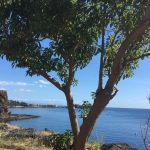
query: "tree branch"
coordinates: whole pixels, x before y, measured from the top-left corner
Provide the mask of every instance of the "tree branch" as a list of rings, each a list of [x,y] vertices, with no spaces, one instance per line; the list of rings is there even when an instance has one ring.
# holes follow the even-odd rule
[[[118,92],[118,90],[115,86],[115,92],[111,95],[110,100],[114,98]]]
[[[45,72],[39,71],[38,70],[38,74],[39,74],[49,81],[50,82],[60,90],[63,91],[64,90],[62,85],[57,81]],[[9,50],[8,53],[6,52],[8,51],[1,50],[0,48],[0,52],[7,54],[5,53],[7,53],[8,56],[10,54],[11,55],[13,55]],[[11,53],[9,53],[9,52],[10,52]]]
[[[57,81],[45,72],[40,71],[39,74],[49,81],[50,82],[60,90],[63,91],[63,86]]]
[[[103,75],[104,61],[104,56],[105,42],[105,29],[103,29],[102,34],[102,46],[100,58],[100,66],[99,73],[99,77],[98,90],[104,89],[103,88]]]
[[[150,53],[146,53],[141,55],[140,56],[128,59],[126,61],[125,60],[123,64],[126,65],[126,64],[134,61],[140,59],[144,59],[142,58],[150,56]]]
[[[70,57],[69,62],[68,60],[69,68],[69,75],[68,80],[66,84],[66,87],[69,88],[70,88],[71,85],[73,81],[75,73],[74,68],[74,63],[73,58]],[[77,43],[74,48],[74,51],[76,51],[79,45],[79,43]]]
[[[110,47],[112,47],[115,41],[116,37],[120,31],[119,29],[118,29],[115,34],[111,42]]]
[[[122,66],[121,62],[122,62],[123,57],[125,54],[125,53],[130,45],[136,42],[138,38],[144,34],[146,30],[150,27],[150,3],[149,3],[146,8],[145,15],[142,21],[141,22],[134,31],[129,34],[124,41],[120,47],[117,54],[116,55],[115,59],[114,60],[112,71],[112,72],[109,79],[108,80],[106,85],[105,88],[108,89],[109,92],[112,92],[114,85],[116,82],[120,74]]]
[[[70,88],[71,85],[74,77],[75,71],[74,70],[74,66],[72,62],[70,62],[69,67],[69,75],[68,80],[66,84],[66,87],[69,88]]]
[[[11,56],[16,55],[18,55],[16,54],[18,53],[14,54],[14,52],[12,52],[12,51],[2,47],[0,47],[0,53],[3,54],[8,55],[6,56],[10,56],[13,55]]]

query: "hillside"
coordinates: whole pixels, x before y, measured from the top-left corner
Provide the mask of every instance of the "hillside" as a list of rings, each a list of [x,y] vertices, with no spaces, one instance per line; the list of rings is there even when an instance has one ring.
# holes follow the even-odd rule
[[[8,102],[9,102],[9,107],[44,107],[44,108],[50,107],[50,108],[55,108],[58,107],[57,105],[45,105],[45,104],[43,105],[43,104],[28,104],[29,103],[23,102],[23,101],[9,100]],[[59,106],[59,107],[61,107]]]

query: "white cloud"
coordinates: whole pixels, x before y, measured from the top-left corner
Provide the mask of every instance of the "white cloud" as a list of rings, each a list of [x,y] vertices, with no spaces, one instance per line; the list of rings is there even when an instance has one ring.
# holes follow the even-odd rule
[[[34,84],[35,85],[37,85],[37,87],[42,88],[44,88],[51,83],[47,82],[49,81],[44,80],[40,79],[42,80],[35,81]]]
[[[0,86],[22,86],[33,85],[25,82],[21,82],[7,81],[0,81]]]
[[[28,83],[22,82],[16,82],[15,84],[19,86],[24,86],[28,85]]]
[[[40,85],[41,84],[48,85],[51,84],[47,81],[43,80],[39,80]]]
[[[45,85],[41,85],[40,83],[39,87],[42,88],[47,87]]]
[[[7,90],[5,88],[1,87],[0,86],[0,90]]]
[[[21,89],[17,90],[14,90],[14,92],[27,93],[31,93],[32,91],[33,90],[25,89]]]

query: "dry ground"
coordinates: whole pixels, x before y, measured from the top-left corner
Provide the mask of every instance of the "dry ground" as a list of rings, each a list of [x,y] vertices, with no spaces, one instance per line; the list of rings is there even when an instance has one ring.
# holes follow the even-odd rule
[[[9,132],[17,130],[20,130],[21,128],[17,126],[3,123],[0,123],[0,150],[53,150],[53,149],[42,144],[41,140],[38,138],[16,138],[7,136]],[[53,133],[48,131],[44,131],[40,132],[36,131],[38,135],[43,136],[45,136],[53,134]]]

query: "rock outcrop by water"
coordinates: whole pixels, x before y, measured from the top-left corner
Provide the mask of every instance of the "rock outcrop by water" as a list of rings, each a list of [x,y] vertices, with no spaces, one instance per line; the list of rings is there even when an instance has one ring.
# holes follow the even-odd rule
[[[39,116],[32,115],[20,114],[12,114],[8,111],[8,107],[9,103],[8,100],[7,91],[1,90],[0,91],[0,122],[5,122],[17,120],[31,119],[39,117]]]
[[[5,118],[9,116],[8,107],[8,100],[7,91],[1,90],[0,91],[0,118]]]
[[[102,145],[101,150],[138,150],[136,148],[132,148],[132,147],[125,143],[117,143],[119,144],[115,143],[117,144],[114,143],[112,144],[106,144]]]
[[[2,117],[0,118],[0,122],[6,122],[19,120],[32,119],[40,117],[38,116],[33,115],[19,114],[12,114],[7,117]]]

